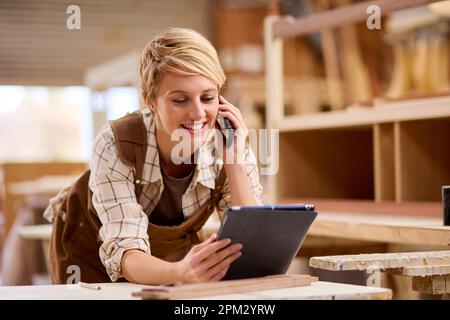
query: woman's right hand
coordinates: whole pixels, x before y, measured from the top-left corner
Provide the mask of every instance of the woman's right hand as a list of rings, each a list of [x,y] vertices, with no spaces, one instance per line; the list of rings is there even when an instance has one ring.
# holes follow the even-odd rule
[[[213,234],[209,239],[197,245],[193,246],[184,258],[184,259],[176,263],[180,276],[181,283],[193,283],[215,281],[219,281],[224,277],[232,262],[241,256],[242,244],[234,244],[230,245],[231,241],[230,239],[224,239],[216,241],[217,234]]]

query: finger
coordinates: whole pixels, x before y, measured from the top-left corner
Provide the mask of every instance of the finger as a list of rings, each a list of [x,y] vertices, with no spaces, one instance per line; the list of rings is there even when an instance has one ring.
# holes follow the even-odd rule
[[[230,244],[232,240],[228,239],[224,239],[222,240],[213,242],[204,247],[196,253],[194,259],[196,262],[200,262],[214,254],[216,252],[224,248]]]
[[[226,103],[230,104],[229,103],[229,101],[228,101],[221,95],[219,95],[219,102],[223,104]]]
[[[213,277],[219,273],[219,272],[225,268],[228,268],[231,264],[232,262],[239,258],[242,254],[240,251],[229,255],[218,263],[205,272],[203,272],[203,273],[207,279],[209,279]]]
[[[224,111],[222,110],[227,110],[232,112],[237,115],[241,115],[241,113],[240,109],[231,104],[220,104],[219,106],[219,110]]]
[[[231,255],[230,255],[219,263],[213,267],[209,269],[205,275],[206,279],[210,279],[216,276],[222,271],[230,266],[232,262],[239,258],[242,254],[241,252],[237,252]]]
[[[223,278],[227,273],[229,269],[229,266],[223,270],[216,275],[214,276],[210,279],[208,280],[211,282],[215,281],[219,281],[223,279]]]
[[[221,113],[222,116],[229,119],[232,123],[233,127],[236,129],[240,127],[241,127],[241,122],[239,121],[237,116],[233,113],[229,111],[222,110]]]
[[[195,253],[203,249],[204,248],[208,245],[214,242],[217,238],[217,234],[215,233],[208,238],[208,239],[193,247]]]
[[[242,245],[240,244],[233,244],[211,256],[211,258],[206,260],[202,266],[202,269],[205,271],[209,270],[212,267],[228,257],[229,256],[234,254],[238,252],[242,249]]]
[[[231,121],[234,128],[234,130],[236,130],[240,129],[244,131],[248,130],[247,129],[242,119],[229,111],[221,111],[222,116],[227,118]]]
[[[240,114],[241,112],[239,108],[238,108],[228,101],[222,96],[220,96],[219,99],[219,108],[223,107],[227,107],[231,109],[232,110],[237,114]]]

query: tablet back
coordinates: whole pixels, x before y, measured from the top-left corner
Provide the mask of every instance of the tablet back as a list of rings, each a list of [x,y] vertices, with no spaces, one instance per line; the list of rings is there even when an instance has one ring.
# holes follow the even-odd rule
[[[257,210],[248,210],[236,211],[228,210],[226,214],[218,233],[218,239],[230,238],[233,243],[240,243],[243,245],[241,257],[232,263],[226,275],[222,280],[227,280],[256,277],[279,274],[285,274],[298,251],[306,235],[309,228],[317,215],[314,211]]]

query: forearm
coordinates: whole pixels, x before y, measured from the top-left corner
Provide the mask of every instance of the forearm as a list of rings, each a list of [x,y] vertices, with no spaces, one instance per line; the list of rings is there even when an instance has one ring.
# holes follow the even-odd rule
[[[141,284],[158,285],[175,283],[180,281],[180,274],[176,263],[167,262],[151,255],[140,250],[128,250],[123,255],[121,263],[122,273],[129,282]]]
[[[249,180],[247,176],[246,168],[245,164],[225,164],[225,169],[228,179],[230,189],[231,197],[231,206],[247,206],[256,205],[256,202],[253,196]]]

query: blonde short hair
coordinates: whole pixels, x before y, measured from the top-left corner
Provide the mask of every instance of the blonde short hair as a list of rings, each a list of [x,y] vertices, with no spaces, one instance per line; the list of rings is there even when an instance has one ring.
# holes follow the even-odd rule
[[[139,65],[141,80],[141,87],[142,93],[145,103],[149,106],[155,101],[157,92],[161,81],[162,75],[167,72],[171,72],[180,75],[201,75],[211,79],[217,84],[219,91],[225,82],[226,78],[218,58],[217,52],[209,41],[199,33],[191,29],[179,28],[170,28],[158,35],[145,46],[140,58]]]

